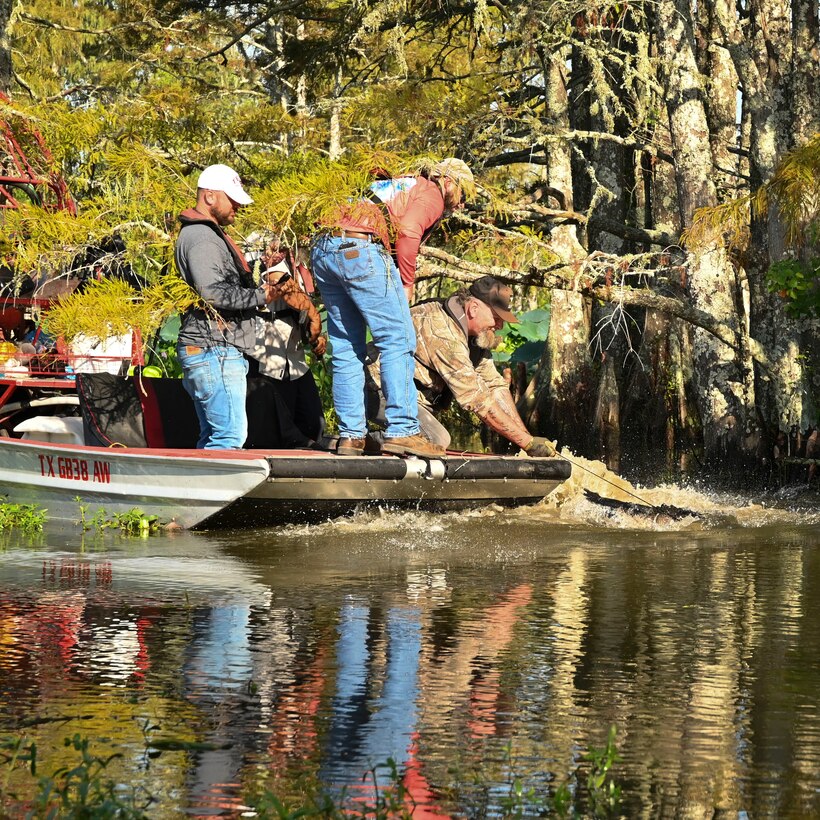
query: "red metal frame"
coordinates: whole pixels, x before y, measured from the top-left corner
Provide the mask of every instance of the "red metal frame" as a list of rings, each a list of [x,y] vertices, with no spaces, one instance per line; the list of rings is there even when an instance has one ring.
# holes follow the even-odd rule
[[[0,209],[13,209],[19,207],[17,200],[9,190],[8,186],[28,184],[34,186],[41,196],[43,208],[47,210],[68,210],[72,215],[76,214],[76,206],[68,191],[65,181],[54,168],[54,160],[39,132],[28,124],[22,125],[23,120],[13,128],[7,119],[0,117],[0,138],[5,144],[5,156],[0,162],[0,193],[7,200],[0,203]],[[21,145],[22,137],[28,137],[27,141],[36,153],[29,157]],[[0,91],[0,102],[11,107],[11,100]]]

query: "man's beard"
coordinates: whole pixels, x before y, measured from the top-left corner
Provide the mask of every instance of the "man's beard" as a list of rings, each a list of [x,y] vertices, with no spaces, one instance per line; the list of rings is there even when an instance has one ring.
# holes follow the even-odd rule
[[[491,329],[480,332],[474,338],[474,344],[481,349],[492,350],[499,346],[499,344],[504,340]]]

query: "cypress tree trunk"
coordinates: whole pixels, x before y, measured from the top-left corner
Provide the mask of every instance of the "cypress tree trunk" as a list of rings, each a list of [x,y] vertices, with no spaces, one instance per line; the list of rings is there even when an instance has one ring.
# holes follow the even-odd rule
[[[713,178],[709,130],[694,50],[693,29],[689,3],[685,0],[661,0],[656,7],[656,30],[660,62],[661,81],[666,90],[666,102],[675,166],[676,184],[682,223],[689,226],[697,209],[718,204]],[[693,355],[694,367],[693,373],[702,424],[705,454],[708,459],[725,463],[727,456],[747,455],[752,444],[748,437],[754,434],[754,392],[753,373],[748,356],[738,357],[735,351],[700,329],[694,333]],[[689,294],[694,305],[734,330],[739,344],[743,344],[744,329],[739,314],[740,299],[733,269],[718,236],[690,255]]]
[[[331,160],[336,160],[340,158],[343,153],[341,127],[341,118],[342,104],[341,100],[342,88],[342,70],[339,66],[336,71],[336,77],[331,106],[329,129],[329,140],[328,155]]]
[[[0,91],[6,93],[10,92],[13,75],[10,40],[9,36],[8,27],[13,4],[13,0],[0,0]]]
[[[792,5],[785,0],[754,0],[749,7],[749,29],[741,32],[735,15],[724,12],[720,20],[744,89],[743,105],[749,116],[749,172],[753,192],[770,179],[785,151],[807,138],[799,129],[810,126],[817,120],[816,65],[811,65],[812,44],[817,44],[816,5],[812,3],[814,17],[801,0]],[[809,428],[817,424],[817,410],[811,399],[811,389],[803,357],[807,345],[802,337],[804,322],[790,316],[782,299],[768,289],[767,268],[787,255],[785,231],[776,203],[772,202],[766,215],[752,222],[752,237],[757,252],[750,257],[748,273],[751,309],[755,324],[751,331],[773,366],[765,371],[758,368],[756,388],[759,411],[768,432],[767,448],[773,446],[779,435]],[[797,43],[808,51],[808,57],[796,53]]]
[[[703,17],[701,35],[706,42],[699,59],[702,73],[708,78],[708,93],[705,97],[705,101],[712,156],[715,168],[714,173],[719,197],[723,200],[737,192],[739,178],[733,174],[737,161],[729,149],[737,144],[737,105],[738,75],[727,49],[719,44],[721,36],[716,7],[720,5],[722,14],[729,14],[734,2],[730,0],[712,0],[712,2],[699,4],[699,12]]]
[[[565,74],[563,51],[556,57],[541,53],[545,79],[544,106],[545,110],[544,123],[548,129],[557,131],[568,130],[570,126]],[[571,153],[569,145],[565,142],[549,141],[546,146],[545,182],[563,198],[558,204],[560,208],[570,211],[574,210]],[[575,225],[567,224],[555,226],[550,233],[550,245],[557,255],[567,261],[582,257],[586,254],[579,242]]]
[[[793,57],[790,80],[794,135],[798,144],[803,143],[820,130],[820,106],[818,102],[817,79],[817,68],[820,63],[820,22],[818,18],[817,0],[792,0],[793,40]]]
[[[581,454],[589,455],[592,436],[590,422],[596,390],[593,370],[588,351],[588,342],[590,334],[590,300],[577,291],[555,290],[552,296],[550,324],[546,350],[546,372],[542,374],[542,386],[538,406],[540,431]]]
[[[597,436],[597,444],[601,457],[608,469],[616,473],[620,472],[621,456],[621,445],[620,392],[615,373],[615,358],[607,356],[603,361],[599,379],[594,418],[594,429]]]
[[[697,439],[700,426],[697,408],[691,394],[692,374],[692,328],[685,323],[652,309],[647,309],[637,363],[632,367],[624,392],[624,450],[638,466],[647,467],[654,471],[664,468],[672,472],[679,470],[686,473],[693,465],[692,456],[700,451]]]

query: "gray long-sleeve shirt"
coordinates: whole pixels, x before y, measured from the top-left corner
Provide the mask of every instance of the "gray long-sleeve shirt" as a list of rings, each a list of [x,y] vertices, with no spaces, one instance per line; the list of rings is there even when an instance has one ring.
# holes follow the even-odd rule
[[[230,345],[248,353],[253,353],[256,332],[255,319],[256,309],[266,304],[265,293],[263,287],[253,287],[249,274],[241,270],[216,224],[184,220],[175,247],[175,260],[178,271],[209,305],[212,310],[192,308],[183,314],[179,338],[179,344],[208,348],[218,345]]]

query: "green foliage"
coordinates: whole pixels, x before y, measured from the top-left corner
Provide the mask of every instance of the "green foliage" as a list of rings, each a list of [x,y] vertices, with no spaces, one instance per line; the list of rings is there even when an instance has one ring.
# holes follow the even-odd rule
[[[820,132],[804,144],[791,151],[782,159],[768,183],[762,187],[756,198],[755,206],[759,213],[765,214],[772,200],[776,203],[780,217],[785,223],[787,240],[792,247],[817,246],[820,242]]]
[[[267,791],[249,800],[259,817],[283,820],[306,817],[321,817],[330,820],[343,820],[347,818],[357,818],[373,820],[411,820],[415,806],[394,760],[389,757],[386,762],[371,769],[366,778],[372,781],[367,798],[356,797],[351,799],[345,790],[335,798],[323,791],[311,792],[296,803],[284,800]],[[382,780],[382,772],[386,776],[386,780]]]
[[[787,308],[792,314],[800,316],[820,316],[820,258],[812,260],[810,266],[793,259],[779,261],[770,267],[767,274],[767,286],[770,292],[775,292],[787,300]]]
[[[159,533],[161,527],[161,523],[157,515],[147,514],[138,508],[134,508],[124,513],[116,513],[110,514],[103,508],[99,508],[93,515],[89,516],[89,509],[79,496],[74,499],[78,503],[79,517],[78,523],[84,531],[95,530],[100,533],[107,529],[116,529],[127,535],[146,537]]]
[[[182,369],[177,356],[176,347],[181,321],[179,313],[173,313],[164,322],[154,337],[147,340],[145,344],[146,354],[145,365],[159,367],[164,377],[173,378],[182,378]]]
[[[611,774],[612,767],[620,760],[615,743],[617,728],[613,725],[609,730],[606,747],[602,748],[593,748],[583,757],[589,764],[586,785],[589,803],[589,809],[594,817],[609,817],[618,812],[621,800],[621,787],[612,779]]]
[[[89,740],[77,734],[64,740],[64,746],[79,755],[75,764],[57,768],[49,775],[38,775],[38,769],[42,768],[36,744],[22,735],[0,737],[0,764],[5,775],[0,781],[0,814],[5,817],[18,816],[41,820],[60,817],[69,820],[103,820],[107,818],[121,818],[125,820],[142,820],[147,817],[146,810],[154,799],[142,788],[118,784],[106,775],[106,770],[112,760],[122,757],[119,753],[103,758],[91,753]],[[14,771],[24,771],[37,780],[38,791],[33,801],[23,800],[9,790],[9,782]]]
[[[746,248],[750,238],[750,207],[751,197],[742,196],[714,206],[701,208],[696,211],[691,225],[681,234],[681,244],[695,251],[706,248],[713,243],[722,243],[732,250]]]
[[[117,278],[105,278],[91,282],[85,290],[62,298],[44,314],[42,325],[45,331],[55,337],[62,337],[68,343],[81,334],[90,337],[99,337],[101,330],[108,336],[124,334],[134,330],[140,330],[144,346],[149,345],[155,333],[163,329],[166,354],[173,328],[171,317],[183,311],[192,304],[202,304],[201,299],[185,281],[175,274],[167,274],[145,289],[139,292],[126,282]]]
[[[329,435],[335,434],[338,430],[338,420],[332,400],[332,376],[330,362],[330,352],[326,353],[321,359],[306,351],[306,358],[317,386],[324,410],[325,424],[325,433]]]
[[[118,752],[103,758],[89,752],[89,740],[76,734],[71,738],[64,738],[64,745],[79,753],[80,758],[76,765],[58,768],[51,775],[39,778],[40,791],[35,801],[36,810],[33,817],[42,818],[58,817],[65,818],[118,818],[140,820],[148,816],[145,811],[154,799],[141,789],[122,786],[105,776],[106,769],[112,760],[122,757]]]
[[[76,735],[64,739],[64,747],[77,755],[77,761],[59,767],[47,776],[39,774],[44,765],[35,743],[21,735],[0,737],[0,811],[9,811],[12,817],[22,798],[8,790],[11,774],[25,772],[36,781],[37,792],[32,803],[36,810],[26,815],[33,818],[144,818],[156,800],[142,786],[119,783],[107,776],[108,765],[123,756],[116,751],[105,758],[91,752],[89,739]],[[499,798],[504,817],[520,818],[553,814],[564,819],[581,815],[604,819],[617,814],[621,801],[621,789],[612,778],[612,769],[619,759],[615,745],[615,727],[611,727],[605,748],[593,748],[583,757],[588,766],[585,781],[574,786],[569,781],[550,788],[528,786],[512,756],[512,746],[508,743],[505,749],[505,769],[509,776],[506,793]],[[283,798],[266,789],[246,794],[243,800],[262,818],[285,818],[320,817],[341,820],[355,818],[378,820],[410,819],[417,808],[404,782],[404,775],[392,758],[368,771],[363,797],[360,788],[352,797],[345,789],[333,796],[320,786],[306,786],[298,799]],[[166,752],[193,752],[230,747],[176,738],[158,738],[153,736],[160,727],[146,720],[143,730],[146,754],[151,760]],[[473,778],[475,786],[488,785],[496,777],[477,770]],[[161,806],[153,805],[152,814],[162,810]]]
[[[124,334],[146,322],[146,317],[140,315],[143,303],[135,289],[123,280],[115,278],[93,281],[83,293],[74,293],[59,300],[58,304],[44,315],[42,324],[45,331],[53,337],[62,337],[69,343],[79,334],[91,337],[99,337],[101,332],[107,336]]]
[[[32,504],[20,504],[1,502],[0,507],[0,530],[19,529],[27,533],[33,533],[42,531],[46,516],[46,511]]]
[[[0,815],[5,816],[4,807],[17,799],[16,795],[9,791],[9,783],[13,772],[17,769],[26,769],[31,776],[35,776],[37,767],[37,750],[34,742],[28,742],[26,737],[22,735],[10,736],[0,736],[0,766],[5,774],[0,779]]]
[[[497,334],[503,339],[503,343],[493,351],[493,357],[498,362],[505,362],[513,364],[520,362],[526,363],[529,371],[540,359],[549,331],[550,313],[549,309],[541,308],[522,313],[518,316],[519,324],[506,324]]]
[[[113,514],[109,520],[104,522],[102,527],[111,527],[117,529],[129,535],[138,535],[144,537],[158,533],[160,528],[159,516],[147,514],[138,508],[134,508],[124,513]]]

